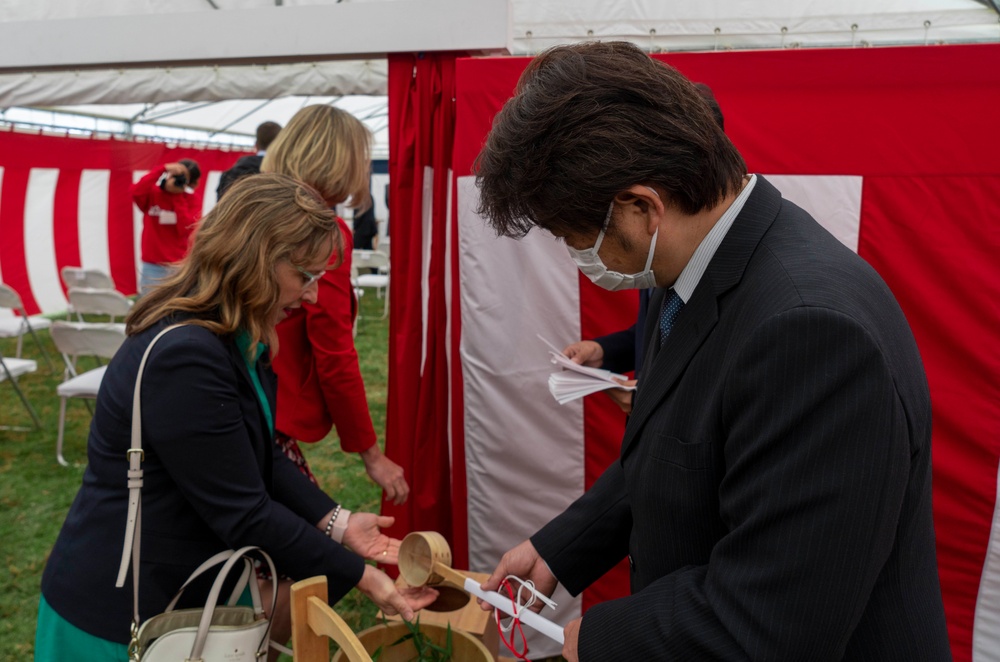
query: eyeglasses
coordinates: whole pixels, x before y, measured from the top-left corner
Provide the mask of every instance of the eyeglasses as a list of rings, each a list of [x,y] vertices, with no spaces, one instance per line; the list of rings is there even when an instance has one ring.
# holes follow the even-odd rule
[[[318,274],[314,274],[297,265],[292,265],[298,270],[305,280],[302,287],[306,289],[314,283],[315,283],[323,276],[325,272],[322,272]]]

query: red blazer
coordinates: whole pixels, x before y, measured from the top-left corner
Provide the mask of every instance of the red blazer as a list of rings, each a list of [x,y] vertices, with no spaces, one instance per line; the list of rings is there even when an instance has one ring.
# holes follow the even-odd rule
[[[357,306],[350,279],[352,235],[345,222],[338,218],[345,250],[344,260],[339,268],[327,272],[319,281],[318,300],[316,304],[304,304],[276,327],[280,346],[272,364],[278,380],[276,429],[294,439],[306,442],[316,442],[324,438],[335,424],[344,452],[362,452],[375,444],[376,438],[369,412],[352,332]]]
[[[188,193],[169,193],[161,190],[157,183],[165,168],[161,167],[152,170],[133,185],[131,190],[133,201],[144,215],[141,242],[141,258],[144,262],[156,264],[166,264],[178,262],[183,259],[188,250],[190,238],[197,226],[201,215],[196,196]],[[163,223],[161,218],[162,212],[170,212],[176,215],[176,223]]]

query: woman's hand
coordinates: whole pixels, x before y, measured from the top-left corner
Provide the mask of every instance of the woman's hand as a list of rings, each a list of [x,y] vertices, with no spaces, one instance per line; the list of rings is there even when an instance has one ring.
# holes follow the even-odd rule
[[[398,614],[407,621],[413,620],[415,611],[430,605],[438,596],[438,591],[427,586],[414,588],[406,587],[400,590],[386,574],[374,566],[366,565],[361,581],[357,584],[357,588],[376,604],[386,616]]]
[[[380,529],[393,525],[394,517],[376,515],[372,513],[352,512],[348,520],[348,525],[343,537],[343,544],[366,559],[388,564],[397,565],[400,540],[388,536],[382,533]]]
[[[387,500],[397,505],[404,503],[409,496],[410,488],[404,476],[403,468],[388,458],[381,450],[376,443],[370,448],[360,453],[365,465],[366,471],[371,479],[383,489]]]

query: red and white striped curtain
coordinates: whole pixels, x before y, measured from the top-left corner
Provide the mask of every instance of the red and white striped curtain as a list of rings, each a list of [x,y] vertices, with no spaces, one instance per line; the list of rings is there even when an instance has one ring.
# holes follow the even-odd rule
[[[110,274],[119,290],[127,295],[137,292],[138,250],[142,216],[132,202],[129,187],[148,170],[182,158],[193,158],[199,163],[203,178],[196,192],[205,212],[215,203],[215,191],[221,172],[229,168],[243,153],[216,149],[197,149],[119,140],[45,135],[36,132],[0,131],[0,280],[19,292],[28,314],[59,312],[66,309],[66,293],[58,273],[65,266],[96,268]]]

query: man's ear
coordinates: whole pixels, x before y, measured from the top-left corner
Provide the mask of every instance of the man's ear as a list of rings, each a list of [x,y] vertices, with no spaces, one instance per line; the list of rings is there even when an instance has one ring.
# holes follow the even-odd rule
[[[635,184],[624,190],[616,196],[616,201],[624,208],[628,205],[633,205],[636,211],[644,215],[648,233],[652,235],[656,230],[665,214],[666,208],[658,192],[654,189],[645,185]]]

